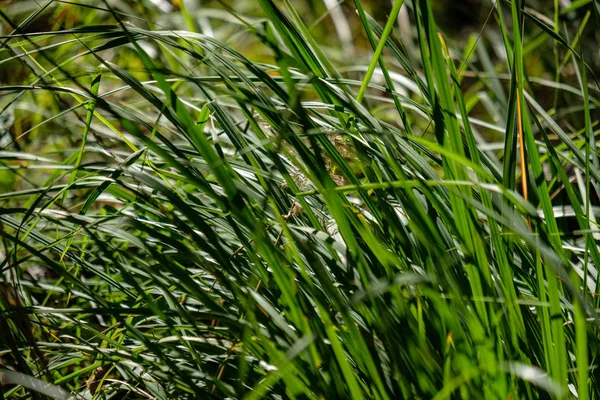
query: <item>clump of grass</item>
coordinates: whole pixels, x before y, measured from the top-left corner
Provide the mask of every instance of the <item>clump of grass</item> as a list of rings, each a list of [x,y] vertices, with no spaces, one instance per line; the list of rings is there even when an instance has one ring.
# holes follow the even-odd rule
[[[356,0],[337,9],[327,2],[335,26],[309,27],[305,2],[260,0],[257,15],[242,1],[210,4],[195,8],[187,2],[163,1],[122,3],[14,2],[2,10],[1,111],[0,228],[3,280],[0,290],[0,355],[3,398],[43,397],[108,398],[424,398],[597,398],[598,252],[596,216],[600,176],[597,149],[598,63],[589,51],[597,3],[575,2],[567,8],[555,2],[552,16],[539,4],[494,2],[481,26],[474,29],[467,46],[438,30],[431,0],[393,1],[385,20],[370,16],[379,3]],[[339,34],[345,50],[361,56],[348,61],[331,45]],[[406,24],[401,41],[396,34],[398,15]]]

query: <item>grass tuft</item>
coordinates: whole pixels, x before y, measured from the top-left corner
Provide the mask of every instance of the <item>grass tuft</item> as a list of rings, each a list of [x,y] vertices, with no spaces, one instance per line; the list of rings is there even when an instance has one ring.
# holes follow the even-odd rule
[[[600,166],[596,143],[599,101],[597,42],[598,5],[596,1],[466,1],[462,4],[430,0],[325,2],[280,0],[90,2],[9,0],[0,9],[0,333],[0,398],[311,399],[598,398],[598,305]],[[454,29],[463,7],[470,8],[461,33]]]

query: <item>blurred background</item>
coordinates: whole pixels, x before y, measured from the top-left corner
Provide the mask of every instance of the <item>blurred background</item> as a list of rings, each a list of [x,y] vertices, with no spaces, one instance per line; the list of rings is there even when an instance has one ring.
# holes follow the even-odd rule
[[[227,42],[251,60],[269,61],[273,55],[256,37],[248,32],[244,24],[262,24],[264,15],[254,0],[156,0],[126,1],[118,0],[108,2],[125,20],[129,19],[138,26],[153,29],[182,29],[196,31]],[[463,89],[475,91],[482,87],[475,84],[508,87],[508,72],[506,54],[496,12],[492,12],[496,0],[468,0],[456,1],[432,0],[436,21],[458,65],[462,65]],[[332,62],[349,77],[359,78],[363,75],[372,53],[352,0],[289,0]],[[540,103],[549,110],[569,105],[573,95],[566,91],[557,91],[549,85],[539,84],[539,79],[561,82],[578,87],[577,78],[567,52],[557,47],[536,23],[527,20],[524,31],[526,72],[535,79],[528,82]],[[525,6],[531,15],[571,40],[596,72],[600,71],[600,26],[586,5],[591,1],[551,0],[529,0]],[[26,28],[25,32],[42,32],[94,24],[113,23],[107,13],[88,12],[103,4],[95,1],[51,2]],[[416,70],[420,70],[417,35],[412,14],[404,6],[399,16],[395,36]],[[37,0],[0,1],[3,14],[0,26],[3,34],[7,34],[41,5]],[[33,68],[21,65],[33,61],[20,59],[7,62],[0,69],[0,84],[24,83]],[[12,140],[5,136],[0,139],[0,145],[21,146],[13,139],[21,132],[37,122],[18,117],[19,126],[11,128],[15,116],[11,113],[2,113],[0,120],[0,132],[12,131]],[[386,0],[361,0],[365,9],[379,24],[384,24],[393,2]],[[495,123],[499,118],[484,99],[473,107],[472,114],[483,120]],[[135,73],[141,69],[134,57],[128,58],[126,53],[106,53],[113,61]],[[569,128],[581,129],[581,119],[571,120],[566,118],[560,122]],[[401,74],[406,73],[394,59],[390,58],[392,70]],[[504,19],[510,28],[510,7],[504,4]],[[483,81],[493,70],[499,82]],[[57,48],[53,56],[58,59],[64,56],[62,48]],[[492,141],[497,139],[494,131],[483,131]],[[48,44],[57,39],[40,37],[40,43]],[[2,51],[0,58],[9,58],[9,51]],[[376,83],[384,82],[380,74],[374,77]],[[34,140],[37,135],[33,134],[24,140]],[[596,115],[595,106],[592,111]]]

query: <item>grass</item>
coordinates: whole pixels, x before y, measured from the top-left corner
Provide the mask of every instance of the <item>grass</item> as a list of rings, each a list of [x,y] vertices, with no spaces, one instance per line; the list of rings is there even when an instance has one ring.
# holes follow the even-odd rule
[[[2,398],[169,399],[189,398],[394,399],[399,398],[598,399],[598,297],[600,165],[596,143],[599,97],[596,29],[600,20],[597,2],[496,1],[482,4],[483,19],[459,34],[445,31],[453,6],[431,0],[394,0],[384,7],[373,1],[320,2],[280,0],[241,1],[50,2],[7,2],[1,7],[0,92],[0,224],[2,281],[0,285],[0,392]]]

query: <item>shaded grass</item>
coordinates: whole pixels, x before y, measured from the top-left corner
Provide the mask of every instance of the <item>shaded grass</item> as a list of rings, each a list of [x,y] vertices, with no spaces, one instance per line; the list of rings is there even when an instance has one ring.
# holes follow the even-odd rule
[[[4,36],[0,71],[14,64],[24,76],[0,86],[3,114],[13,118],[3,137],[0,230],[3,245],[0,356],[9,384],[2,387],[3,398],[38,396],[42,379],[83,398],[482,398],[596,398],[598,232],[595,221],[599,172],[593,119],[598,105],[597,67],[583,50],[589,41],[584,28],[594,8],[580,1],[583,24],[560,28],[521,2],[495,2],[491,11],[495,23],[478,30],[466,52],[438,30],[431,0],[395,1],[383,29],[359,0],[352,4],[370,47],[364,75],[341,72],[349,60],[340,59],[311,34],[300,11],[305,4],[260,0],[261,15],[248,14],[227,4],[209,9],[224,19],[203,17],[204,9],[176,6],[166,27],[152,21],[159,14],[149,6],[47,2],[26,16],[13,9],[0,14],[13,31]],[[419,54],[409,54],[392,30],[402,7],[409,13]],[[527,74],[527,59],[550,50],[555,81]],[[533,80],[556,93],[548,110],[545,98],[537,98]],[[489,150],[491,132],[502,134],[499,150]],[[246,58],[253,53],[270,55],[263,64]],[[502,44],[503,55],[488,45],[488,40]],[[42,20],[49,26],[34,30],[29,24]],[[527,48],[538,34],[548,39]],[[565,106],[581,106],[558,118]],[[464,83],[467,72],[476,77],[475,83]],[[557,202],[555,188],[559,187],[565,201]],[[65,396],[55,387],[52,396]]]

